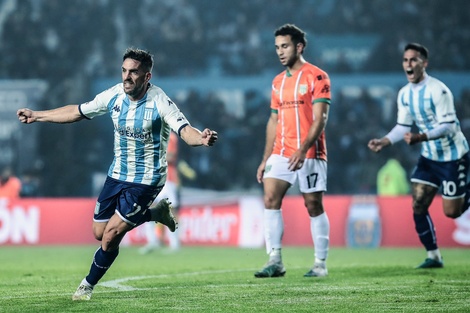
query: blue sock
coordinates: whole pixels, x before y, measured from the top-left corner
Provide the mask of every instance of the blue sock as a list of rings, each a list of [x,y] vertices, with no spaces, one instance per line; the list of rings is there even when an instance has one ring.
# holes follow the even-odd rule
[[[147,209],[144,214],[144,221],[147,222],[151,221],[151,213],[150,209]]]
[[[418,215],[413,214],[415,224],[415,228],[421,242],[423,244],[427,251],[434,250],[438,249],[434,226],[430,215],[428,213]]]
[[[86,277],[87,282],[91,284],[92,286],[96,285],[110,267],[118,255],[119,253],[119,249],[109,252],[102,250],[101,246],[95,253],[89,274]]]

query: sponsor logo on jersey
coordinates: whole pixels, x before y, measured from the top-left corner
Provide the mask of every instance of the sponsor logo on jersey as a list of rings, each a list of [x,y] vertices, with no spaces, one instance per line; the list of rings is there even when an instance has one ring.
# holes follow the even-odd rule
[[[153,140],[150,132],[145,130],[146,129],[141,128],[123,127],[124,126],[115,125],[115,130],[122,136],[126,136],[124,137],[135,139],[136,141],[140,141],[144,143],[151,143]]]
[[[326,84],[326,86],[325,84],[321,91],[321,93],[329,93],[330,91],[330,85]]]
[[[299,105],[303,105],[305,103],[304,100],[297,100],[293,101],[284,101],[281,103],[280,104],[284,109],[289,108],[295,108],[299,106]]]

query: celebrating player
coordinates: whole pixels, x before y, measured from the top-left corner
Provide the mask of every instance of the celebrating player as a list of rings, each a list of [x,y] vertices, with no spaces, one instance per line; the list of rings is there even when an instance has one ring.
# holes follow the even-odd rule
[[[459,120],[456,115],[452,93],[444,83],[428,75],[425,70],[428,65],[428,50],[420,44],[410,43],[405,46],[402,63],[407,78],[409,83],[398,92],[398,110],[397,125],[383,138],[370,140],[368,146],[372,151],[377,152],[403,139],[410,145],[422,143],[421,153],[416,167],[411,177],[412,187],[412,205],[415,228],[421,242],[427,250],[427,259],[416,268],[443,268],[443,260],[437,245],[436,234],[431,217],[428,210],[439,188],[442,187],[443,209],[445,215],[451,218],[457,218],[467,209],[470,192],[467,185],[467,175],[469,164],[468,143],[460,128]],[[413,122],[418,127],[419,133],[410,132]]]
[[[163,199],[155,209],[148,208],[164,186],[167,172],[166,150],[171,129],[178,134],[189,146],[212,146],[218,137],[216,132],[207,128],[201,131],[191,126],[186,118],[171,99],[158,87],[149,82],[152,76],[153,56],[144,50],[131,48],[124,51],[122,67],[122,82],[97,95],[92,101],[77,105],[73,104],[46,111],[33,111],[29,109],[19,109],[17,114],[20,121],[27,124],[37,122],[70,123],[109,113],[114,125],[114,159],[109,169],[107,180],[98,198],[94,212],[93,231],[95,238],[102,242],[94,255],[89,273],[82,281],[72,297],[73,300],[90,300],[94,287],[110,267],[118,255],[120,242],[128,231],[148,221],[162,222],[173,232],[177,227],[169,202]]]
[[[280,277],[286,273],[281,257],[282,239],[284,229],[281,205],[288,188],[298,180],[299,185],[310,220],[311,233],[315,248],[315,259],[313,267],[303,276],[308,277],[321,277],[327,275],[326,261],[329,247],[329,220],[323,206],[323,195],[327,188],[327,155],[324,129],[326,125],[330,101],[330,81],[328,75],[321,69],[305,61],[302,55],[307,44],[306,33],[293,24],[286,24],[275,31],[275,48],[280,61],[287,69],[275,77],[272,84],[271,114],[267,124],[265,149],[262,161],[257,170],[257,181],[264,184],[264,218],[266,249],[270,259],[261,270],[255,273],[255,277]]]

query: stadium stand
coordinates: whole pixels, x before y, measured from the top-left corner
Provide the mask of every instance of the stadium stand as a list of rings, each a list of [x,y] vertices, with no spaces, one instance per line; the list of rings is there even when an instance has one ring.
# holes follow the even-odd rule
[[[234,77],[264,80],[282,70],[273,50],[273,30],[282,23],[295,22],[308,31],[307,59],[323,68],[334,77],[342,78],[378,75],[401,74],[400,58],[403,45],[409,41],[417,41],[426,45],[432,53],[429,73],[470,73],[470,2],[465,0],[440,1],[436,0],[374,0],[306,0],[300,1],[256,0],[223,1],[201,0],[139,1],[138,7],[134,2],[119,0],[31,0],[27,1],[5,0],[0,3],[0,79],[44,79],[50,87],[40,106],[45,109],[56,107],[72,101],[89,101],[97,81],[120,81],[118,65],[122,52],[129,45],[148,49],[155,54],[155,71],[154,82],[202,77],[215,81]],[[185,186],[221,190],[256,190],[260,188],[255,179],[255,173],[263,148],[265,123],[268,115],[269,81],[265,86],[239,87],[232,93],[203,86],[199,88],[172,88],[176,92],[170,95],[196,123],[209,125],[220,132],[220,148],[189,153],[184,147],[180,154],[198,173],[197,180],[184,182]],[[334,94],[329,125],[329,194],[374,193],[377,170],[391,154],[372,159],[365,142],[373,135],[383,133],[394,124],[394,104],[396,93],[405,79],[380,86],[353,86],[332,80]],[[92,192],[90,182],[94,173],[106,171],[112,148],[107,144],[99,124],[94,122],[85,127],[75,125],[60,133],[61,138],[57,140],[58,125],[42,125],[36,157],[42,166],[40,172],[34,171],[43,181],[35,195],[50,196],[89,196]],[[470,129],[470,83],[462,86],[456,82],[455,99],[463,129],[468,137]],[[401,158],[403,166],[410,171],[418,151]],[[33,171],[16,168],[17,173]],[[220,108],[214,116],[214,107]]]

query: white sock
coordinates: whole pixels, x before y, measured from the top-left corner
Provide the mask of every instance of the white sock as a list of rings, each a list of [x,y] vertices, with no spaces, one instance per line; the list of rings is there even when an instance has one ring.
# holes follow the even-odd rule
[[[282,243],[281,245],[284,230],[284,226],[282,214],[282,209],[276,210],[264,209],[264,230],[266,246],[266,251],[269,255],[273,249],[282,249]]]
[[[179,249],[180,245],[179,236],[179,231],[177,230],[174,232],[168,231],[170,230],[166,228],[165,230],[169,243],[169,247],[174,250],[175,250]]]
[[[440,261],[442,260],[442,257],[439,249],[435,249],[437,250],[433,250],[427,251],[427,254],[428,258]]]
[[[279,249],[274,248],[269,254],[269,261],[272,262],[282,262],[282,255],[280,247]]]
[[[159,241],[157,237],[156,230],[156,224],[153,222],[148,222],[143,225],[144,229],[144,232],[148,247],[149,246],[157,246],[159,245]]]
[[[325,212],[315,217],[310,217],[310,226],[312,238],[314,244],[315,254],[315,258],[323,262],[327,259],[329,247],[329,232],[330,228],[329,221],[327,214]]]
[[[83,285],[87,285],[85,286],[92,287],[93,289],[94,286],[89,283],[86,279],[87,278],[84,278],[81,283]]]

